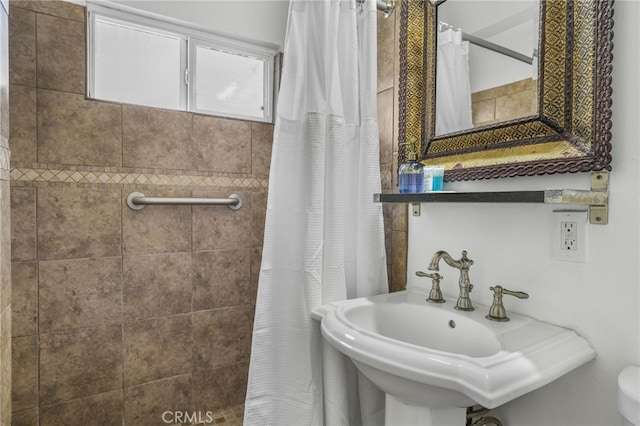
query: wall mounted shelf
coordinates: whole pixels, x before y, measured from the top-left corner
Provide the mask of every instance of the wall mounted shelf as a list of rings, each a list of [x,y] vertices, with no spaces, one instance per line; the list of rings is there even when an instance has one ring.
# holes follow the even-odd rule
[[[608,193],[609,173],[605,171],[592,173],[592,190],[554,189],[549,190],[515,191],[473,192],[451,192],[445,191],[414,194],[374,194],[374,202],[393,203],[409,203],[413,205],[413,216],[420,216],[420,203],[440,202],[495,203],[531,203],[589,205],[589,216],[591,224],[608,224]]]

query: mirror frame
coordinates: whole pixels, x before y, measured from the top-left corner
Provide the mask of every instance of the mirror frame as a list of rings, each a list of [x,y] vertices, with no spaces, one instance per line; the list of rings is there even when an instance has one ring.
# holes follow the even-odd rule
[[[611,170],[611,89],[613,34],[613,0],[541,0],[538,96],[538,114],[533,116],[435,137],[436,8],[443,0],[402,0],[400,23],[400,50],[398,164],[406,162],[406,142],[417,141],[423,165],[444,165],[446,181],[470,180],[559,173]]]

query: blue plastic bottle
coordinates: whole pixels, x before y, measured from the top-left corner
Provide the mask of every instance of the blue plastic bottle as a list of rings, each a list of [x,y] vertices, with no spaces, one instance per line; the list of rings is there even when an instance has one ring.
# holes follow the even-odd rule
[[[417,156],[414,149],[410,149],[408,156],[409,162],[402,164],[399,168],[398,182],[399,192],[402,193],[422,193],[424,188],[424,180],[423,165],[417,161]]]

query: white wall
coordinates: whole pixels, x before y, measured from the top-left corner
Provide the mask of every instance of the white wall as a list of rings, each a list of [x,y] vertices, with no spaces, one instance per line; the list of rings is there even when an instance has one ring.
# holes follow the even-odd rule
[[[415,271],[426,268],[432,254],[442,248],[458,258],[463,248],[475,262],[470,274],[474,289],[471,294],[473,302],[489,305],[491,301],[490,286],[499,284],[509,289],[526,291],[531,295],[527,301],[505,296],[506,310],[574,328],[591,342],[597,353],[597,359],[548,385],[498,408],[496,412],[507,426],[615,426],[621,424],[616,405],[617,375],[626,364],[640,364],[640,249],[640,207],[639,138],[640,133],[639,42],[640,3],[636,0],[619,0],[615,2],[614,49],[613,159],[610,186],[609,225],[588,225],[588,263],[561,262],[551,258],[552,236],[552,210],[559,206],[504,204],[422,204],[422,217],[409,219],[408,286],[430,286],[430,282],[415,276]],[[590,174],[571,174],[449,184],[445,189],[463,191],[563,188],[590,189]],[[441,269],[444,291],[450,295],[457,295],[457,271],[445,265]]]
[[[220,32],[277,45],[283,50],[288,13],[289,0],[130,0],[115,0],[114,2],[185,21]]]

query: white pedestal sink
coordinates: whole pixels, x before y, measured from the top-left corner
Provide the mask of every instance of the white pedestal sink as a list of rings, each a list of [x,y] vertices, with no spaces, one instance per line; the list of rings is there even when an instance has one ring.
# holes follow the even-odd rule
[[[453,310],[456,300],[441,304],[426,303],[424,294],[404,291],[400,292],[333,303],[317,308],[313,317],[321,321],[322,334],[327,341],[339,351],[350,357],[361,372],[386,393],[386,425],[410,424],[430,426],[464,426],[466,416],[466,407],[478,404],[488,408],[494,408],[546,384],[595,358],[595,352],[585,339],[572,330],[511,313],[509,322],[493,322],[484,318],[489,308],[481,305],[471,312]]]

